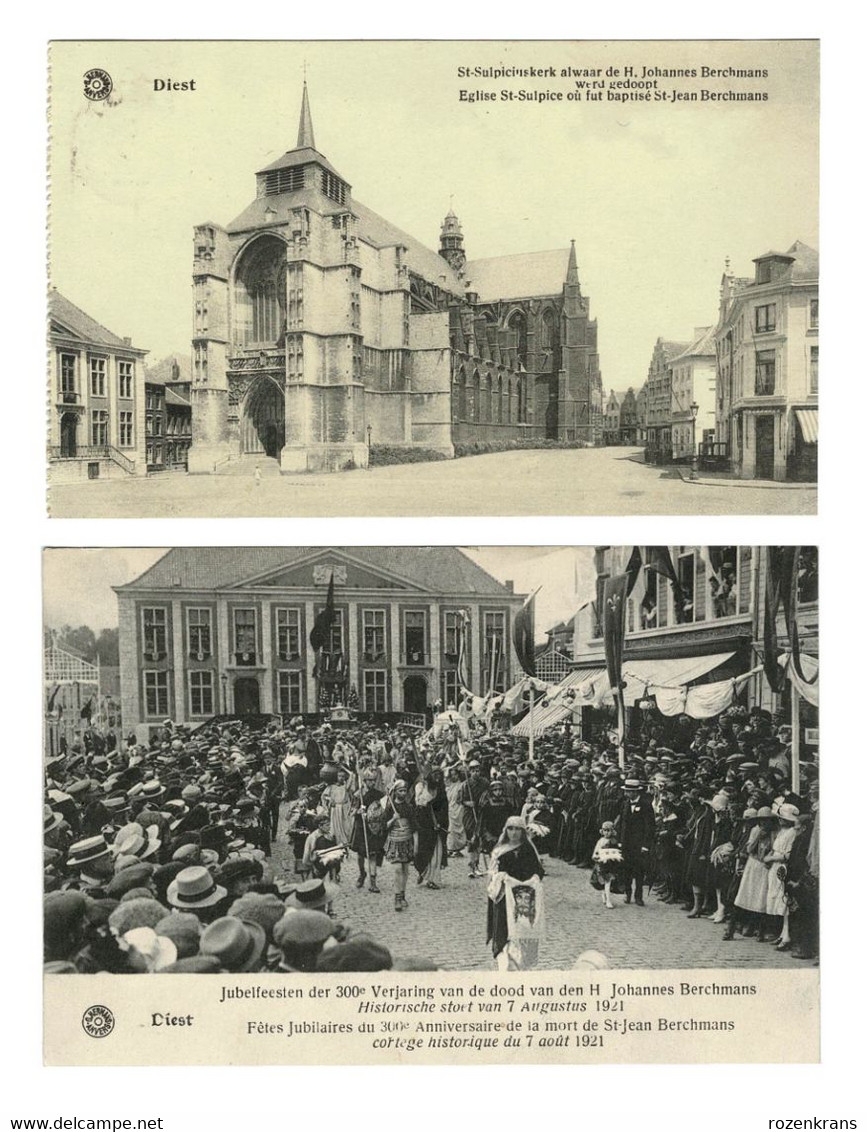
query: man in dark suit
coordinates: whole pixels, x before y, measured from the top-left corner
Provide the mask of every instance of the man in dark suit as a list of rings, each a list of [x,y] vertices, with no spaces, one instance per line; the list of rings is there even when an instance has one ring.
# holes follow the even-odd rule
[[[617,823],[624,864],[624,884],[627,904],[631,901],[634,887],[635,904],[639,906],[644,906],[643,893],[646,872],[650,858],[650,851],[655,835],[655,815],[649,798],[644,789],[644,785],[638,778],[628,778],[624,783],[624,800]]]

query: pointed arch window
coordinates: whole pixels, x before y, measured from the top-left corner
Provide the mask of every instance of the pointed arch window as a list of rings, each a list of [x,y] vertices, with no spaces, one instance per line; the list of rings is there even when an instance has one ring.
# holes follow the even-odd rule
[[[235,297],[234,341],[237,346],[275,345],[282,335],[286,325],[286,278],[285,245],[278,239],[266,236],[258,239],[244,252],[236,272]]]
[[[508,328],[511,334],[511,343],[516,352],[517,362],[526,368],[528,352],[527,325],[526,318],[522,311],[515,311],[511,316],[508,323]]]

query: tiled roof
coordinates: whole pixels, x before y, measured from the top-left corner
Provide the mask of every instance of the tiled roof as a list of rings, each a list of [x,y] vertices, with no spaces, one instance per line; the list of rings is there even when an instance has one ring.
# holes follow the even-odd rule
[[[154,384],[170,384],[174,381],[191,382],[192,370],[189,354],[170,354],[145,368],[145,380]],[[178,370],[178,377],[174,378],[174,369],[176,365]]]
[[[321,153],[311,147],[302,147],[285,152],[282,156],[258,171],[259,174],[281,169],[301,166],[316,163],[343,181],[341,176]]]
[[[555,250],[523,253],[469,261],[465,269],[465,279],[470,281],[468,290],[478,293],[481,302],[561,294],[566,279],[570,250],[563,248]]]
[[[795,261],[792,268],[792,278],[801,280],[812,279],[818,279],[819,273],[819,252],[797,239],[786,254],[793,257]]]
[[[690,344],[689,342],[678,342],[659,339],[663,356],[666,361],[670,361],[684,352]]]
[[[165,404],[189,409],[191,406],[191,402],[189,398],[183,395],[177,390],[171,387],[170,384],[165,387]]]
[[[383,570],[400,576],[428,591],[445,594],[474,595],[503,598],[513,596],[505,587],[455,547],[219,547],[185,547],[170,550],[141,576],[119,589],[124,590],[175,588],[177,579],[181,589],[212,590],[234,586],[285,567],[289,568],[307,558],[329,550],[358,560],[374,570]]]
[[[675,361],[681,358],[703,356],[715,356],[716,352],[714,340],[715,327],[706,327],[698,336],[683,352],[670,360]]]
[[[49,294],[49,313],[50,319],[71,331],[73,335],[91,343],[119,348],[140,353],[147,353],[132,347],[120,337],[109,330],[83,311],[54,288]]]

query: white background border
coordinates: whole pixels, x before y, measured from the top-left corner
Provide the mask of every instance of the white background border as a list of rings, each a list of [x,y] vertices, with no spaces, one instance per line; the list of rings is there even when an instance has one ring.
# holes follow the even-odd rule
[[[318,1123],[476,1127],[548,1123],[655,1128],[765,1129],[773,1117],[863,1118],[863,916],[864,828],[863,615],[863,512],[859,421],[865,368],[862,348],[863,301],[855,308],[863,249],[863,45],[854,20],[828,4],[805,21],[791,5],[728,3],[702,15],[686,4],[617,4],[586,11],[535,5],[518,18],[503,10],[442,2],[374,14],[368,5],[257,3],[228,18],[213,5],[186,8],[156,0],[123,12],[117,2],[41,7],[31,3],[7,14],[4,71],[6,264],[4,488],[7,514],[4,565],[5,826],[3,990],[6,1054],[3,1116],[164,1116],[167,1129]],[[32,822],[40,766],[41,678],[39,550],[42,545],[127,545],[303,543],[659,543],[817,542],[822,550],[823,776],[823,1064],[819,1067],[638,1067],[482,1069],[210,1069],[44,1070],[41,1065],[39,886],[41,867]],[[44,211],[46,43],[50,38],[291,38],[822,38],[822,176],[823,402],[820,517],[461,520],[336,520],[49,520],[44,519]]]

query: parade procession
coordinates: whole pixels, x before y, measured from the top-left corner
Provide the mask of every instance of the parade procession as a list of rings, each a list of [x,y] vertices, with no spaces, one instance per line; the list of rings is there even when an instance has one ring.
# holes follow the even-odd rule
[[[536,625],[554,558],[531,560],[517,591],[492,558],[452,547],[172,549],[136,577],[118,577],[119,689],[114,713],[78,710],[69,692],[81,673],[59,667],[57,638],[46,651],[44,794],[44,960],[47,973],[185,973],[800,967],[819,963],[818,553],[814,547],[620,547],[568,548],[575,581],[557,626]]]

